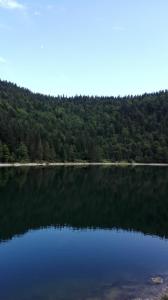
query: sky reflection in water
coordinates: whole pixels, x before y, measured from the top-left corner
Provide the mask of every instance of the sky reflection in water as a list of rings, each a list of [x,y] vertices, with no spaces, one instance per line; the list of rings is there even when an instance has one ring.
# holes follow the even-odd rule
[[[12,169],[0,170],[0,299],[7,300],[24,299],[61,299],[66,300],[89,299],[133,299],[142,295],[147,288],[147,293],[155,293],[155,288],[149,282],[150,276],[161,275],[166,279],[168,268],[168,243],[166,238],[168,231],[167,221],[168,209],[168,170],[163,168],[71,168],[16,170]]]

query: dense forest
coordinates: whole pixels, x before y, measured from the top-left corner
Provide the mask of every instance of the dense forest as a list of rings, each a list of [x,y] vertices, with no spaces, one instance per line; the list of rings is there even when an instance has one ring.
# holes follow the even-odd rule
[[[151,94],[145,94],[140,96],[114,97],[99,97],[77,96],[68,98],[64,96],[52,97],[33,93],[26,89],[18,87],[14,84],[4,81],[0,81],[0,162],[31,161],[104,161],[108,160],[112,161],[145,162],[168,162],[168,91],[163,91]]]

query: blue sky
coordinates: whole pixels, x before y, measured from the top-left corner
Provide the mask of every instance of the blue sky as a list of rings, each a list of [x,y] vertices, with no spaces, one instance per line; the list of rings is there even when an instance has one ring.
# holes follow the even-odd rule
[[[168,0],[42,0],[0,0],[0,78],[11,81],[35,91],[53,95],[61,94],[70,95],[80,94],[109,95],[139,94],[168,88]]]

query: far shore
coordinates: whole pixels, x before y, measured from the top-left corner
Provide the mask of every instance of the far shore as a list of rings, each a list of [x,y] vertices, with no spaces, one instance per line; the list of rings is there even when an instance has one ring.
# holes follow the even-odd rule
[[[134,166],[153,166],[164,167],[168,167],[168,163],[140,163],[132,162],[134,163],[124,162],[43,162],[21,163],[23,162],[19,163],[17,162],[15,163],[0,163],[0,168],[5,167],[39,167],[37,166],[46,167],[53,166],[57,167],[58,166]]]

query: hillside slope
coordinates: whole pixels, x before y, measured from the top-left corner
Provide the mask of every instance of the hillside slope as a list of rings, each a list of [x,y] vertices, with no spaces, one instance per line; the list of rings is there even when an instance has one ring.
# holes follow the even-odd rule
[[[0,81],[0,162],[27,161],[72,161],[77,160],[100,161],[104,160],[119,161],[123,160],[141,162],[168,162],[168,91],[163,91],[156,93],[133,97],[131,96],[122,98],[106,97],[95,97],[77,96],[72,98],[60,97],[51,97],[33,93],[26,89],[20,88],[11,83]]]

